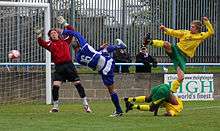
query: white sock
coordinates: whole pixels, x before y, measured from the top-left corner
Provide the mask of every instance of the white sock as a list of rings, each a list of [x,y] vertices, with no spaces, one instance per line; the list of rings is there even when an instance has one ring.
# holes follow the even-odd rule
[[[87,98],[88,97],[84,97],[83,99],[82,97],[83,105],[88,105]]]
[[[57,101],[54,101],[53,104],[53,108],[57,108],[58,110],[59,103],[58,99]]]

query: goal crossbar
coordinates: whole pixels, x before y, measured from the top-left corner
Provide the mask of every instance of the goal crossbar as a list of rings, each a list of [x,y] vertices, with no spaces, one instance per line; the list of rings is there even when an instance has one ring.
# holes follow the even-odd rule
[[[0,1],[0,6],[15,7],[29,7],[44,8],[49,8],[50,6],[50,4],[48,3],[38,3],[24,2],[10,2]]]

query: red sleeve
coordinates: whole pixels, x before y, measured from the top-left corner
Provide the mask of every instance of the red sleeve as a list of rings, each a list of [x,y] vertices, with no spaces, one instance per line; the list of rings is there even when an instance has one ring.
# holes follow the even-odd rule
[[[69,44],[72,42],[73,37],[71,36],[67,36],[64,40]],[[65,29],[69,30],[73,30],[74,31],[75,30],[73,26],[72,25],[68,25],[64,27]]]
[[[48,51],[51,43],[51,41],[47,41],[43,40],[40,36],[37,40],[38,40],[39,45],[47,49]]]
[[[73,30],[74,31],[75,30],[73,26],[72,25],[68,25],[64,27],[65,29],[69,30]]]

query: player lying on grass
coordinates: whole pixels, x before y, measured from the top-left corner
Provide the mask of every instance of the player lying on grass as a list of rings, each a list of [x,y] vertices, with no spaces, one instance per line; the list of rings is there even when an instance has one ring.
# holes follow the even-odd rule
[[[53,80],[52,94],[53,102],[53,107],[50,112],[58,112],[59,110],[59,101],[58,103],[59,95],[59,88],[61,87],[62,83],[66,81],[67,80],[73,83],[76,88],[78,92],[80,97],[82,98],[84,111],[89,112],[87,113],[91,112],[84,89],[80,81],[80,79],[73,63],[72,64],[72,59],[69,46],[72,40],[72,37],[68,37],[67,39],[63,39],[60,34],[56,29],[51,29],[48,33],[49,38],[50,40],[49,41],[45,41],[42,37],[42,30],[40,29],[35,29],[35,33],[37,34],[37,38],[39,45],[51,52],[52,61],[54,62],[55,66],[55,70]],[[69,30],[74,30],[72,26],[68,24],[63,22],[66,28],[71,29]]]
[[[132,97],[124,98],[125,103],[126,107],[126,112],[131,111],[129,110],[137,109],[143,111],[149,111],[154,112],[154,115],[157,115],[159,107],[164,107],[166,110],[165,116],[174,116],[181,112],[183,108],[183,104],[181,98],[175,97],[172,91],[176,89],[172,89],[170,85],[166,84],[160,84],[160,85],[152,87],[151,90],[151,92],[149,96],[144,96]],[[141,104],[135,104],[138,103],[143,103],[145,102],[150,104],[139,105]]]
[[[166,33],[165,34],[178,38],[178,43],[176,44],[172,44],[166,41],[160,40],[151,40],[150,35],[151,34],[147,34],[144,44],[146,45],[150,44],[156,47],[163,47],[168,55],[171,59],[177,72],[179,78],[178,79],[180,80],[177,80],[173,81],[173,86],[178,87],[183,80],[184,79],[184,75],[186,63],[186,58],[193,58],[194,55],[197,47],[206,39],[211,36],[214,35],[214,30],[208,18],[207,17],[203,17],[203,22],[207,29],[207,31],[206,32],[202,32],[202,27],[203,25],[201,21],[197,20],[192,21],[191,25],[190,30],[176,30],[168,28],[163,25],[160,26],[160,30],[161,30]]]
[[[111,115],[109,115],[115,117],[120,116],[124,115],[123,114],[121,107],[119,103],[119,99],[117,93],[115,89],[114,80],[114,71],[115,63],[113,59],[110,56],[103,53],[105,51],[101,51],[101,50],[105,50],[109,52],[112,50],[114,50],[120,48],[126,48],[126,45],[119,39],[117,39],[117,45],[108,46],[108,47],[102,49],[98,51],[95,50],[86,40],[80,33],[72,30],[60,30],[62,33],[62,35],[74,36],[77,39],[80,46],[80,48],[77,53],[76,55],[76,59],[78,63],[82,65],[87,66],[92,69],[98,71],[102,78],[102,80],[104,84],[108,89],[112,101],[116,109],[116,111]]]

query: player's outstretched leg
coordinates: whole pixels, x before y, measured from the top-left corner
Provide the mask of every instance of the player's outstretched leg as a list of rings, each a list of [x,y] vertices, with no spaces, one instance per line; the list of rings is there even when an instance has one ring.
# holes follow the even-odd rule
[[[129,102],[134,102],[137,103],[135,102],[140,103],[147,102],[147,97],[145,96],[139,96],[135,97],[127,97],[123,99]]]
[[[152,111],[150,105],[146,104],[147,105],[138,105],[140,104],[135,105],[131,103],[130,108],[129,106],[128,111],[133,109],[137,109],[141,111]]]
[[[129,98],[124,98],[124,100],[126,108],[125,112],[127,113],[128,111],[132,110],[132,108],[133,104],[127,100],[129,100]]]
[[[117,48],[122,49],[126,49],[127,47],[127,46],[121,39],[117,39],[115,40],[117,44]]]
[[[144,41],[143,45],[148,46],[146,45],[151,45],[155,47],[164,47],[165,49],[169,47],[166,46],[171,46],[169,42],[161,40],[153,40],[151,37],[150,33],[147,33],[145,39],[144,37]]]

